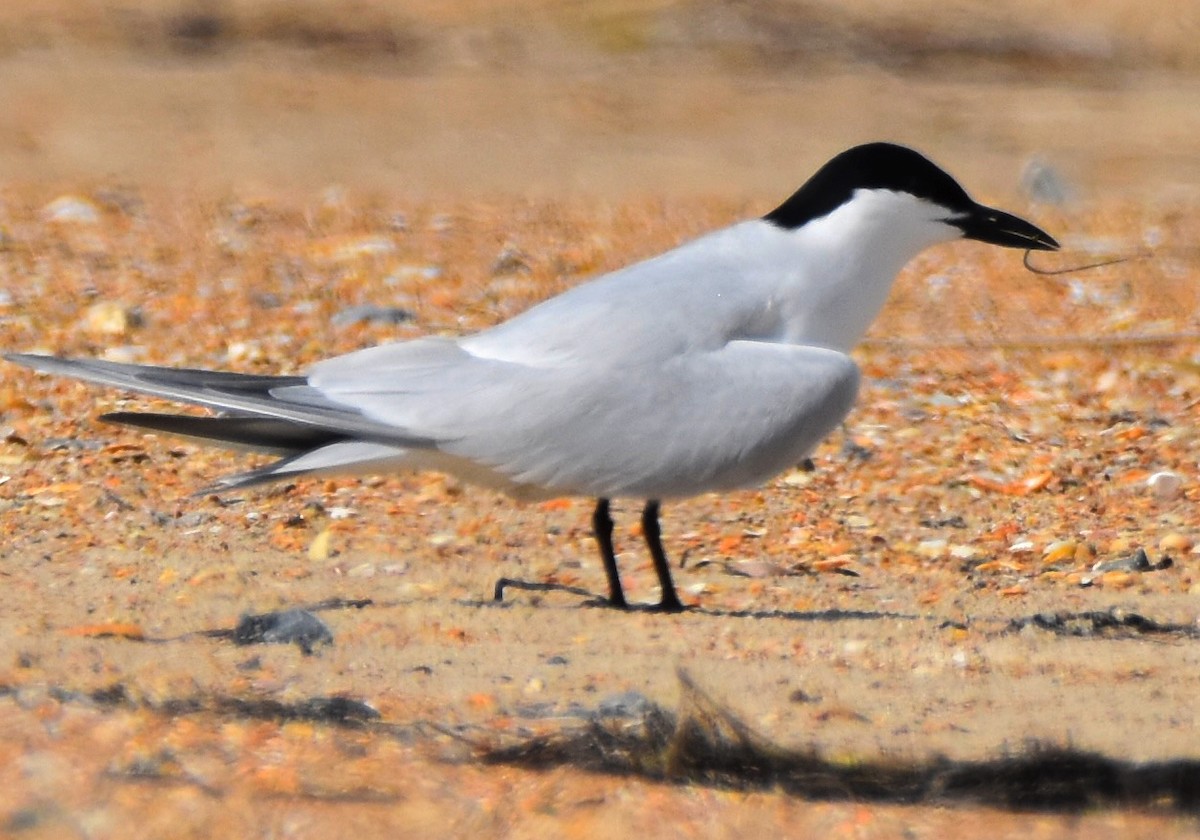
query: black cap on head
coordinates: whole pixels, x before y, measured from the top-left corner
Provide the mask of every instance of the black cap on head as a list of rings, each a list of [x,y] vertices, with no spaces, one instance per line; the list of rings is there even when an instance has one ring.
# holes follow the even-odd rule
[[[875,142],[854,147],[837,155],[820,168],[812,177],[781,205],[763,218],[783,228],[794,229],[828,214],[850,199],[857,189],[881,189],[908,193],[956,211],[966,212],[976,204],[952,177],[919,153],[909,148],[886,142]]]
[[[1002,246],[1052,250],[1059,246],[1054,239],[1030,223],[1011,215],[979,204],[946,172],[919,153],[906,147],[884,142],[875,142],[854,147],[839,154],[826,163],[799,189],[778,207],[762,218],[784,229],[795,229],[832,212],[851,198],[858,189],[879,189],[907,193],[946,208],[949,212],[946,222],[962,229],[964,237]]]

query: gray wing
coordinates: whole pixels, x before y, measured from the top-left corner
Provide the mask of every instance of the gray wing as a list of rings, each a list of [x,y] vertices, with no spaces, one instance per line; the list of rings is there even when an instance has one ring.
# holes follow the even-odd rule
[[[827,349],[737,340],[716,351],[676,357],[665,362],[611,370],[587,383],[535,391],[522,406],[523,421],[500,425],[482,424],[474,435],[465,431],[443,449],[484,463],[518,483],[591,496],[665,499],[758,485],[804,459],[847,415],[858,392],[859,370],[849,355]]]
[[[847,355],[827,349],[736,340],[716,350],[682,354],[632,365],[595,358],[574,364],[540,368],[471,355],[451,342],[442,347],[387,346],[341,357],[316,367],[310,381],[325,397],[354,408],[372,420],[418,430],[436,440],[438,452],[501,475],[514,485],[541,488],[552,494],[670,498],[758,484],[803,459],[848,414],[858,390],[858,368]],[[423,354],[424,366],[408,363]]]

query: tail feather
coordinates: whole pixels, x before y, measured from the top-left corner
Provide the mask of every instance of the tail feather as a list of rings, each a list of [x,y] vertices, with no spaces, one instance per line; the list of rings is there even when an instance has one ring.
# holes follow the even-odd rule
[[[126,390],[244,415],[274,419],[324,432],[325,439],[354,438],[403,446],[431,447],[435,442],[424,436],[408,433],[403,429],[367,418],[358,411],[324,398],[319,390],[309,386],[306,378],[297,376],[269,376],[218,371],[150,366],[16,353],[3,356],[9,361],[46,373],[71,377]],[[132,422],[123,413],[120,422]]]
[[[224,477],[211,486],[200,491],[201,494],[245,488],[273,482],[320,474],[360,474],[394,469],[404,461],[409,452],[404,448],[353,440],[341,440],[285,457],[257,469]]]
[[[132,426],[212,443],[225,444],[231,448],[252,450],[283,455],[293,455],[346,438],[323,429],[269,417],[243,416],[208,417],[172,414],[131,412],[114,412],[100,416],[102,421]]]
[[[103,414],[102,420],[284,456],[260,468],[222,478],[201,493],[237,489],[315,474],[340,474],[385,471],[410,464],[414,451],[436,448],[434,440],[364,416],[358,411],[329,399],[303,377],[260,375],[136,365],[23,354],[7,354],[5,359],[42,372],[63,375],[143,394],[185,402],[229,413],[216,416],[129,412]]]

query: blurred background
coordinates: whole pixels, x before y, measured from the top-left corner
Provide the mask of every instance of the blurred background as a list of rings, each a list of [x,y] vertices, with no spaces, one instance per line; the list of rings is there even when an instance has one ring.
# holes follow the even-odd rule
[[[0,177],[5,183],[166,185],[203,192],[231,189],[310,190],[331,184],[417,196],[714,194],[776,201],[832,154],[860,140],[889,139],[919,146],[983,195],[1012,193],[1023,173],[1034,199],[1093,193],[1194,198],[1200,183],[1200,4],[1115,0],[1014,0],[1008,3],[858,0],[409,0],[21,0],[0,5]]]

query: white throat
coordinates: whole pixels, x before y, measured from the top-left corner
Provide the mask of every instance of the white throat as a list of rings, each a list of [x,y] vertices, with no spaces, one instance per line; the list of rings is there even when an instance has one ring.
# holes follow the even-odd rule
[[[898,272],[914,257],[929,246],[959,238],[962,231],[946,222],[951,211],[909,194],[882,190],[857,190],[852,199],[825,216],[787,233],[801,257],[784,308],[788,341],[819,345],[846,352],[855,345],[883,307]]]

